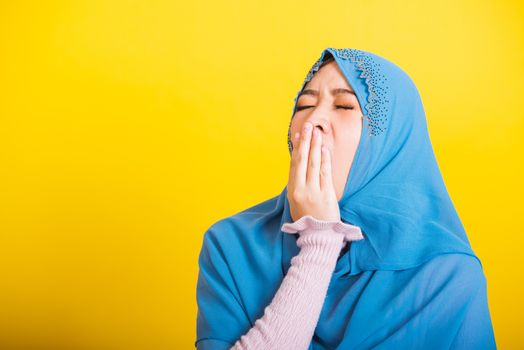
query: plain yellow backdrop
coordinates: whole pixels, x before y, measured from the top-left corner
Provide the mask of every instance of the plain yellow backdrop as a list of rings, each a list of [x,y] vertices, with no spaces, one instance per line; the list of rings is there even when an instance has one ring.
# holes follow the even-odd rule
[[[0,7],[0,348],[19,349],[191,349],[196,336],[196,299],[197,259],[205,230],[214,222],[277,195],[286,184],[289,161],[287,133],[294,98],[309,69],[325,47],[356,48],[373,52],[395,62],[413,78],[422,96],[433,146],[446,184],[476,252],[483,262],[488,283],[488,299],[497,342],[501,349],[523,348],[522,317],[524,310],[523,196],[524,104],[524,7],[521,1],[293,1],[172,1],[74,0],[68,1],[1,1]]]

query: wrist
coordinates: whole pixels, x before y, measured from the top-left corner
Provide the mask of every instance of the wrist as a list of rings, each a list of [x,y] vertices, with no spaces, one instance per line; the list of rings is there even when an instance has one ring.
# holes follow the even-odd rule
[[[345,223],[340,220],[318,220],[310,215],[306,215],[292,223],[287,223],[283,224],[281,230],[284,232],[289,234],[298,233],[302,236],[309,236],[315,233],[320,233],[329,236],[342,236],[344,242],[364,239],[361,229],[357,226],[351,224]],[[333,235],[334,232],[338,235]],[[334,239],[335,243],[338,240]],[[327,243],[329,242],[323,240]]]

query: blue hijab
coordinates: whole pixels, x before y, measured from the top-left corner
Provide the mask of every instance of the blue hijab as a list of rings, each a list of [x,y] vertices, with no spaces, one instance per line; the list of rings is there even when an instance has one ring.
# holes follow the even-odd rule
[[[447,191],[430,141],[423,104],[415,84],[403,70],[393,63],[375,54],[355,49],[325,48],[311,68],[294,100],[293,117],[298,96],[317,71],[325,58],[332,55],[356,95],[364,114],[362,133],[339,206],[342,221],[360,226],[365,239],[351,242],[338,258],[310,349],[395,349],[495,349],[496,345],[487,300],[487,283],[481,262],[472,249],[463,226]],[[201,349],[228,349],[263,316],[265,307],[271,302],[290,266],[292,257],[298,254],[297,235],[283,233],[280,229],[283,224],[291,221],[286,186],[279,195],[213,224],[205,233],[198,261],[200,270],[197,285],[197,339],[194,345]],[[288,128],[288,150],[293,150]]]

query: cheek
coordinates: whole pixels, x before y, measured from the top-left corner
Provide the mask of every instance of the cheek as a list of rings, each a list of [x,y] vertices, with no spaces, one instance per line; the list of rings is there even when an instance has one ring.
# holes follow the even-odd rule
[[[347,169],[351,163],[359,143],[362,130],[362,125],[361,121],[352,121],[337,130],[341,130],[335,135],[334,142],[334,163],[339,163],[335,165],[341,169],[343,174]]]
[[[302,124],[299,117],[295,116],[294,116],[291,123],[291,130],[292,132],[296,132],[299,131]]]
[[[357,143],[358,144],[362,130],[362,120],[359,114],[356,113],[335,126],[334,125],[335,146],[345,149],[351,148],[353,144]]]
[[[290,133],[293,140],[293,137],[297,130],[297,124],[296,122],[292,122],[290,129]]]
[[[290,137],[293,144],[295,144],[295,138],[294,140],[295,134],[295,133],[300,131],[303,123],[297,120],[297,118],[295,117],[292,122],[290,128]]]
[[[363,122],[361,113],[355,113],[352,117],[348,123],[346,127],[347,133],[346,137],[347,141],[351,144],[357,143],[358,144],[362,131]]]

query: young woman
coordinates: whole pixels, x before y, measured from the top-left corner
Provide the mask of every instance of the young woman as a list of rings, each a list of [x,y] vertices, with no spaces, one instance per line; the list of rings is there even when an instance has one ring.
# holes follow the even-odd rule
[[[288,143],[291,159],[288,183],[279,195],[213,224],[205,233],[199,257],[197,336],[195,345],[199,350],[222,349],[495,349],[496,345],[487,300],[487,283],[481,262],[472,249],[460,219],[448,194],[431,145],[423,105],[416,86],[407,74],[393,63],[375,54],[355,49],[326,48],[312,67],[295,99],[288,135]]]

